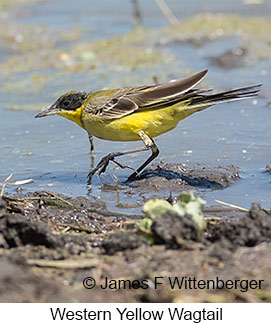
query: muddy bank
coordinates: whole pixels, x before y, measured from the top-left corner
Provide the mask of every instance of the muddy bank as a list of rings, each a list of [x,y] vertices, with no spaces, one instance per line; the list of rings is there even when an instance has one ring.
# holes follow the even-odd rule
[[[175,190],[181,187],[183,189],[189,189],[199,187],[207,189],[222,189],[231,185],[233,181],[240,178],[239,172],[240,172],[238,167],[231,165],[224,167],[220,166],[211,168],[204,167],[198,168],[190,168],[186,165],[178,163],[165,163],[161,162],[158,164],[154,164],[148,169],[143,171],[133,183],[133,188],[136,189],[144,190],[144,187],[152,187],[158,191],[166,188]]]
[[[235,302],[269,302],[271,298],[270,258],[271,244],[271,212],[264,210],[257,204],[253,205],[249,212],[244,212],[218,207],[203,210],[207,220],[207,225],[203,232],[199,232],[195,224],[190,217],[181,217],[168,212],[154,219],[151,226],[151,233],[154,238],[154,244],[136,228],[137,220],[129,221],[124,217],[113,216],[107,217],[102,205],[94,204],[83,198],[72,199],[46,192],[37,192],[25,198],[3,197],[0,201],[0,302],[75,302]],[[217,281],[229,282],[226,288],[199,288],[198,282]],[[175,278],[187,280],[187,288],[171,285]],[[90,289],[83,287],[83,280],[87,288],[93,283],[86,277],[92,277],[96,282],[96,287]],[[155,285],[158,280],[161,284]]]

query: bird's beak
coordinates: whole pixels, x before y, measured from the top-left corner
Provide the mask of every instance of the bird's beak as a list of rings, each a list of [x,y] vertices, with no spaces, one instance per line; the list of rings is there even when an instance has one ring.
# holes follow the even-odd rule
[[[55,103],[50,106],[50,107],[43,111],[39,113],[34,117],[37,118],[38,118],[50,115],[58,115],[61,111],[57,106],[57,104]]]

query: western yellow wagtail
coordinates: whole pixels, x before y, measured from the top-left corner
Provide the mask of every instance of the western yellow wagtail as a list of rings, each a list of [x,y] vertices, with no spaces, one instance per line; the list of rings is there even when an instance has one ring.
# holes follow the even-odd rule
[[[111,153],[104,157],[89,174],[89,183],[94,173],[100,170],[99,174],[104,173],[110,161],[114,162],[121,167],[131,167],[122,165],[114,158],[123,155],[150,149],[152,153],[150,157],[136,170],[129,177],[127,181],[134,180],[139,173],[155,158],[159,155],[159,151],[153,139],[153,138],[175,128],[179,121],[198,111],[205,109],[215,104],[224,102],[251,98],[257,96],[259,91],[260,85],[248,86],[214,94],[208,94],[211,90],[193,88],[206,76],[208,70],[203,71],[187,78],[156,85],[127,87],[119,89],[107,90],[103,90],[95,92],[86,92],[72,91],[63,95],[45,111],[41,112],[35,116],[36,118],[51,115],[60,115],[75,122],[88,132],[91,146],[91,151],[93,151],[93,144],[92,135],[105,140],[118,141],[136,141],[141,139],[144,143],[144,147],[119,152]]]

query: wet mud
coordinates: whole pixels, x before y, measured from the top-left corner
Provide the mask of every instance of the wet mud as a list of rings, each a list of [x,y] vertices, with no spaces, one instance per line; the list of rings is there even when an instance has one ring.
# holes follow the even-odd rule
[[[212,207],[203,209],[207,224],[205,231],[199,231],[195,222],[188,216],[182,217],[168,211],[153,220],[151,227],[152,243],[137,227],[138,221],[108,213],[102,202],[96,203],[82,197],[70,198],[44,191],[34,193],[25,197],[3,196],[0,200],[0,302],[177,302],[271,302],[270,258],[271,244],[271,211],[262,209],[258,204],[254,204],[248,212],[222,207]],[[194,278],[201,281],[210,279],[256,281],[261,284],[254,288],[256,283],[247,289],[245,287],[209,289],[171,287],[167,277]],[[88,277],[93,277],[96,281],[96,286],[92,289],[84,288],[83,281]],[[161,277],[163,283],[154,288],[155,277]],[[143,174],[141,179],[136,181],[138,185],[145,180]],[[155,167],[153,171],[160,172]]]
[[[142,217],[141,213],[141,209],[146,201],[151,198],[161,198],[172,202],[176,201],[176,197],[183,191],[193,190],[198,194],[205,192],[211,192],[217,190],[222,190],[230,186],[236,181],[240,180],[242,174],[238,166],[230,165],[225,167],[221,166],[213,167],[190,167],[185,164],[179,163],[169,163],[159,162],[152,165],[137,176],[134,180],[127,182],[127,177],[123,176],[121,181],[115,176],[114,181],[106,182],[104,178],[100,177],[101,192],[111,193],[113,201],[119,216],[123,216],[124,212],[129,212],[128,218],[134,219]],[[106,208],[108,201],[100,199],[98,201]],[[105,211],[104,215],[114,215],[115,213]],[[89,194],[91,195],[91,189]]]
[[[211,168],[204,167],[198,168],[190,168],[186,165],[160,162],[161,163],[152,165],[150,169],[143,171],[131,185],[133,186],[135,190],[139,189],[142,191],[146,187],[154,189],[154,190],[158,191],[166,188],[175,190],[179,188],[184,189],[188,189],[200,187],[207,189],[222,189],[231,185],[233,181],[239,179],[240,177],[239,173],[240,171],[238,167],[231,165],[224,167],[220,166]]]

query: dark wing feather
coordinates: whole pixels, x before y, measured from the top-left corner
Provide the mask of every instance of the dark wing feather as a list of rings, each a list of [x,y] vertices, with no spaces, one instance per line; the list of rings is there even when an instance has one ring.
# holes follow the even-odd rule
[[[137,111],[143,111],[154,108],[160,108],[187,98],[197,93],[202,90],[190,90],[195,86],[204,78],[208,71],[206,70],[187,78],[166,83],[150,86],[132,87],[115,90],[113,97],[112,96],[112,91],[103,91],[102,96],[95,96],[85,108],[87,112],[97,115],[105,119],[112,119],[119,118]]]
[[[209,70],[205,70],[188,78],[173,81],[155,86],[150,87],[138,93],[127,94],[128,97],[132,99],[139,105],[140,105],[140,109],[143,109],[155,107],[157,104],[174,101],[177,96],[178,100],[182,94],[186,93],[200,82],[204,78],[208,71]]]
[[[257,85],[256,85],[245,87],[235,89],[214,94],[208,95],[199,95],[193,96],[191,100],[189,101],[189,105],[194,107],[202,107],[212,105],[219,103],[227,102],[232,101],[244,99],[256,97],[258,94],[260,90],[261,86],[261,84]]]

